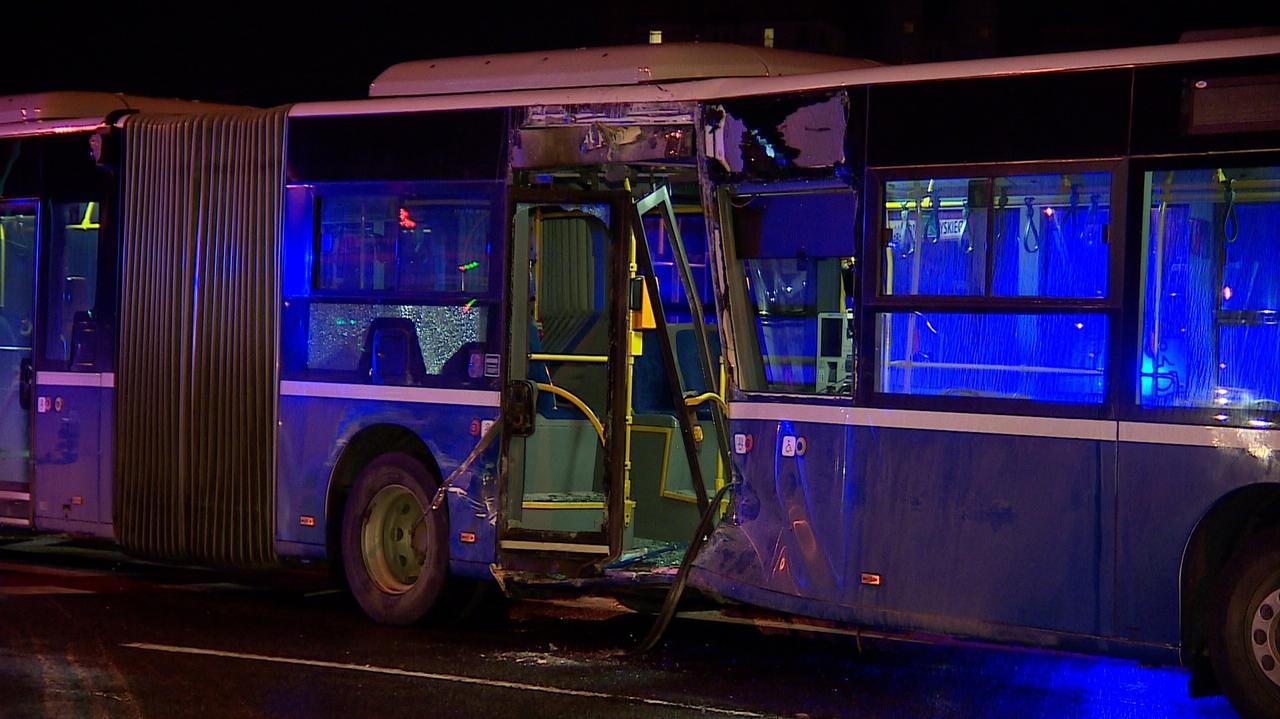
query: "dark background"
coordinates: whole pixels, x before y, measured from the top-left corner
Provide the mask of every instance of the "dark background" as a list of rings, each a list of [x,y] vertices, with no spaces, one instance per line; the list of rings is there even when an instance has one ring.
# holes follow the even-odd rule
[[[1194,3],[1003,0],[900,0],[829,2],[798,0],[684,3],[654,0],[601,0],[591,3],[542,0],[512,4],[471,0],[447,2],[255,2],[46,2],[37,9],[20,9],[16,0],[0,8],[0,94],[72,89],[115,91],[261,105],[297,101],[361,97],[378,71],[403,60],[510,51],[647,42],[648,30],[661,29],[667,42],[695,39],[760,44],[764,28],[774,27],[777,47],[862,57],[893,64],[1177,42],[1182,33],[1259,26],[1280,27],[1280,3],[1275,0],[1220,0]]]

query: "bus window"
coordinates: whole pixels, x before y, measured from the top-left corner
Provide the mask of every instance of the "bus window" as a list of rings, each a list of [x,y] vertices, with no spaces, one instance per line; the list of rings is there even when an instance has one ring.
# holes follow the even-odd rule
[[[1280,167],[1208,168],[1146,172],[1145,195],[1150,200],[1144,218],[1144,271],[1139,400],[1142,406],[1198,408],[1211,412],[1215,421],[1272,427],[1269,413],[1280,409],[1280,377],[1274,371],[1274,359],[1280,352]]]
[[[1108,234],[1110,183],[1109,172],[1007,176],[993,178],[994,218],[992,237],[993,269],[992,294],[1002,296],[1082,298],[1102,298],[1106,296],[1108,276]]]
[[[668,314],[667,322],[677,324],[690,322],[689,307],[673,254],[673,246],[661,217],[650,213],[643,218],[646,236],[650,242],[655,272],[658,276],[658,284],[662,293],[661,300]],[[705,321],[714,323],[714,302],[712,297],[706,241],[706,222],[699,205],[676,207],[676,219],[698,293],[706,315]]]
[[[969,176],[888,180],[883,187],[880,303],[892,306],[876,314],[877,393],[973,397],[1100,405],[1105,397],[1104,377],[1111,304],[1107,296],[1109,270],[1110,172],[1091,172]],[[1035,300],[1034,311],[1014,311],[1025,300]]]
[[[99,233],[98,202],[54,203],[49,281],[54,285],[44,293],[48,305],[45,356],[51,362],[65,363],[71,360],[73,326],[77,315],[93,311],[96,287]]]
[[[929,179],[887,182],[885,190],[885,226],[892,235],[885,256],[885,295],[981,295],[986,293],[987,203],[976,198],[987,191],[987,179],[954,178],[938,180]]]
[[[890,393],[1034,400],[1051,402],[1099,404],[1103,402],[1108,316],[1088,313],[978,313],[909,311],[877,314],[880,365],[878,391]]]
[[[335,194],[321,198],[317,275],[313,279],[317,289],[367,291],[485,292],[488,288],[487,263],[491,239],[492,216],[487,198],[436,199],[411,195],[372,193]]]
[[[409,183],[338,182],[290,186],[287,193],[285,304],[285,331],[292,339],[281,348],[285,378],[437,386],[489,386],[498,374],[493,362],[485,363],[497,325],[497,272],[501,272],[501,251],[495,252],[495,233],[501,230],[501,186],[497,183],[465,182],[421,182]]]
[[[764,194],[738,196],[731,199],[734,241],[744,278],[743,283],[753,325],[748,331],[753,334],[760,364],[758,372],[743,372],[743,389],[845,395],[853,393],[854,339],[853,335],[854,261],[852,256],[855,197],[847,190],[821,192]]]
[[[1109,172],[901,180],[885,182],[883,220],[887,238],[883,260],[883,295],[977,295],[1088,298],[1105,298],[1108,275]]]

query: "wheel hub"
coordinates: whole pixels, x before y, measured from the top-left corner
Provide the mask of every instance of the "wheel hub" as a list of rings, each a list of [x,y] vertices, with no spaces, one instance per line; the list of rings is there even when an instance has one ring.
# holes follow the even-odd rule
[[[1280,636],[1280,588],[1268,595],[1259,605],[1253,615],[1249,630],[1248,640],[1257,666],[1273,684],[1280,686],[1280,646],[1277,642]]]
[[[370,503],[362,525],[361,540],[363,558],[370,577],[383,591],[394,594],[402,594],[410,590],[417,580],[425,559],[427,540],[423,506],[410,489],[402,485],[394,484],[379,490]]]

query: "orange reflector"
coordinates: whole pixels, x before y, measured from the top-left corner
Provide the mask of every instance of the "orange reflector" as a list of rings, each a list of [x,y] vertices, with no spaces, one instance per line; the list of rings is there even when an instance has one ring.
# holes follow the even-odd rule
[[[299,517],[301,526],[308,527],[313,527],[317,524],[314,516],[303,515]]]
[[[862,585],[877,586],[881,585],[881,577],[879,574],[864,572],[861,575],[861,581]]]
[[[459,538],[462,543],[476,543],[476,537],[475,533],[469,532],[460,532]]]

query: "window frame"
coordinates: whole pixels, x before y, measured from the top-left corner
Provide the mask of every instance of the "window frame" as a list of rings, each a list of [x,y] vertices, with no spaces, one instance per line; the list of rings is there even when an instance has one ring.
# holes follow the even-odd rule
[[[709,257],[710,262],[723,262],[727,286],[722,301],[725,305],[723,312],[729,315],[733,341],[733,355],[736,361],[731,368],[734,389],[739,395],[756,400],[775,400],[799,399],[809,403],[853,404],[859,392],[862,343],[860,336],[863,320],[859,305],[863,281],[855,264],[860,261],[859,245],[865,201],[864,189],[836,178],[817,180],[791,180],[775,183],[746,182],[721,184],[715,187],[718,240],[708,233],[708,243],[719,243],[721,258]],[[733,201],[736,197],[793,194],[817,194],[822,193],[849,193],[853,203],[851,223],[853,232],[848,242],[849,257],[855,260],[852,317],[854,337],[853,348],[852,391],[847,394],[833,394],[787,390],[746,388],[744,381],[747,370],[744,354],[751,353],[752,385],[767,385],[764,375],[765,363],[754,318],[753,302],[747,291],[743,258],[738,255],[736,229],[733,223]]]
[[[506,209],[506,192],[501,183],[490,180],[439,180],[405,181],[354,180],[302,183],[293,187],[306,186],[311,220],[311,227],[308,251],[310,256],[307,265],[306,296],[312,301],[364,304],[446,304],[470,295],[483,302],[498,301],[505,263],[501,255],[504,239],[503,234],[507,220],[500,213]],[[373,190],[384,189],[384,193],[371,192],[351,193],[363,195],[390,194],[402,199],[413,187],[430,184],[446,185],[489,190],[491,216],[489,231],[489,241],[494,249],[490,256],[486,290],[479,292],[409,289],[354,290],[325,288],[318,285],[318,275],[323,262],[321,253],[324,186],[340,186],[343,190],[359,185]],[[465,198],[444,196],[427,198],[433,200],[461,200]]]
[[[357,178],[286,183],[285,187],[283,240],[286,270],[301,271],[304,276],[293,281],[286,278],[281,287],[281,342],[295,341],[307,347],[309,324],[294,326],[287,321],[288,307],[293,302],[306,303],[308,322],[312,306],[321,305],[463,306],[470,298],[487,311],[487,327],[483,341],[486,355],[498,353],[505,333],[504,315],[509,199],[509,189],[504,182],[490,179],[431,179],[385,180]],[[483,194],[490,202],[491,218],[489,231],[491,246],[487,289],[482,292],[411,290],[373,290],[327,289],[317,286],[316,277],[320,266],[321,208],[325,188],[337,186],[340,192],[371,195],[390,194],[400,196],[426,185],[464,188],[433,199],[459,199],[463,193]],[[326,370],[307,366],[307,351],[291,345],[280,352],[281,379],[366,384],[369,380],[354,370]],[[494,389],[498,379],[490,376],[464,380],[431,376],[426,383],[411,386]],[[289,191],[306,193],[297,207],[290,207]]]
[[[862,288],[857,299],[859,367],[855,397],[860,406],[1099,419],[1113,419],[1120,389],[1116,367],[1126,360],[1122,353],[1127,301],[1126,267],[1127,239],[1130,235],[1128,206],[1129,168],[1124,158],[1112,158],[1035,162],[883,167],[866,169],[864,230],[858,258],[863,267]],[[1110,173],[1107,297],[1099,298],[981,295],[887,295],[882,291],[885,278],[883,259],[885,221],[883,210],[888,181],[1047,174],[1074,174],[1087,172]],[[877,333],[867,329],[876,327],[879,314],[909,311],[975,314],[1095,314],[1107,318],[1106,359],[1103,370],[1104,388],[1102,401],[1093,405],[1045,400],[911,394],[879,391],[876,380],[883,367],[877,348]],[[988,264],[994,250],[988,245]]]

